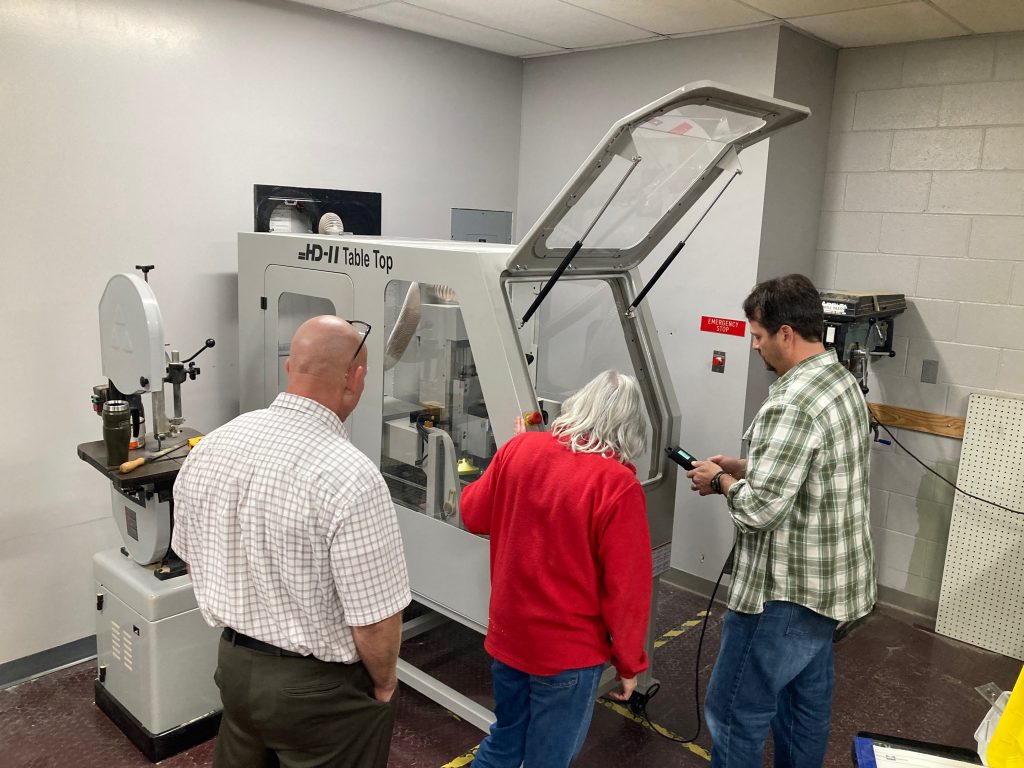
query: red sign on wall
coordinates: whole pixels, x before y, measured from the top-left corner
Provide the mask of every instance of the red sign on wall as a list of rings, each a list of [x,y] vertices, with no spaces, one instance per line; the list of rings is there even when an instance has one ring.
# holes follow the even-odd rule
[[[744,336],[746,323],[742,320],[736,320],[716,317],[702,316],[701,321],[701,331],[738,336]]]

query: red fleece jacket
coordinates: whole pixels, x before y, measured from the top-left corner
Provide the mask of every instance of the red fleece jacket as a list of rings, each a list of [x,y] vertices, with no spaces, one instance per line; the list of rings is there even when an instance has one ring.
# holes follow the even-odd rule
[[[486,649],[496,659],[527,674],[548,675],[610,661],[622,677],[632,677],[647,668],[644,639],[648,623],[652,583],[652,565],[645,496],[631,466],[594,454],[574,453],[549,433],[524,433],[501,447],[483,476],[462,491],[460,508],[466,530],[490,536],[491,592]]]

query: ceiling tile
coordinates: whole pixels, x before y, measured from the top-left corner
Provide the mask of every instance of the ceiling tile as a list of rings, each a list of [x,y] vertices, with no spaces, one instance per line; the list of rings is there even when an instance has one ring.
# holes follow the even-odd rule
[[[902,2],[907,0],[742,0],[748,5],[779,18],[789,18],[839,12],[884,5],[890,5],[896,2]]]
[[[564,48],[580,48],[638,41],[652,36],[650,32],[557,0],[517,0],[513,3],[506,0],[406,0],[411,4],[425,9]]]
[[[340,12],[348,12],[357,9],[378,4],[381,0],[290,0],[294,2]]]
[[[645,0],[641,2],[624,2],[620,0],[565,0],[565,2],[661,35],[675,35],[721,28],[741,26],[769,20],[772,17],[733,0]]]
[[[349,15],[360,18],[512,56],[523,56],[558,52],[562,49],[536,41],[437,13],[400,2],[393,2],[354,11]]]
[[[922,2],[906,3],[789,19],[790,23],[822,39],[842,47],[855,47],[950,37],[968,33],[965,29],[938,11]]]
[[[977,33],[1002,32],[1024,30],[1024,3],[1019,0],[931,0],[934,4],[972,30]]]

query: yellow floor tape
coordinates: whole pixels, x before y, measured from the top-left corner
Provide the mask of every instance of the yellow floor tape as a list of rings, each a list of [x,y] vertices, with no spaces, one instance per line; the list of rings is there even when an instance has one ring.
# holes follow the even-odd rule
[[[639,724],[648,729],[676,739],[682,738],[659,725],[652,723],[648,725],[647,721],[640,717],[635,715],[626,707],[613,701],[601,698],[597,703]],[[695,618],[687,621],[663,634],[654,644],[655,649],[660,648],[672,640],[689,631],[694,627],[700,625],[707,612],[702,610]],[[472,763],[479,745],[468,752],[443,765],[441,768],[461,768]],[[681,746],[710,762],[710,753],[695,743],[685,742]]]
[[[688,621],[671,630],[667,631],[662,637],[655,641],[654,648],[660,648],[675,638],[685,633],[702,622],[707,613],[706,611],[701,611],[696,618]]]
[[[659,732],[664,736],[674,739],[681,739],[682,737],[655,723],[648,724],[645,719],[632,713],[628,708],[616,702],[604,698],[598,699],[597,703],[641,725],[649,730]],[[710,762],[710,753],[700,746],[692,742],[681,742],[680,746]]]
[[[442,768],[461,768],[473,762],[479,745],[478,745],[466,753],[443,765]]]

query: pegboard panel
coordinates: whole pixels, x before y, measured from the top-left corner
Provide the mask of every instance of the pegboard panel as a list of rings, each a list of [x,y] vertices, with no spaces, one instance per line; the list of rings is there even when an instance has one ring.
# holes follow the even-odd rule
[[[936,627],[938,633],[1024,661],[1024,514],[1016,514],[973,499],[958,491],[955,495],[944,569]],[[967,492],[1016,510],[1024,510],[1024,400],[972,394],[970,400],[956,485]]]

